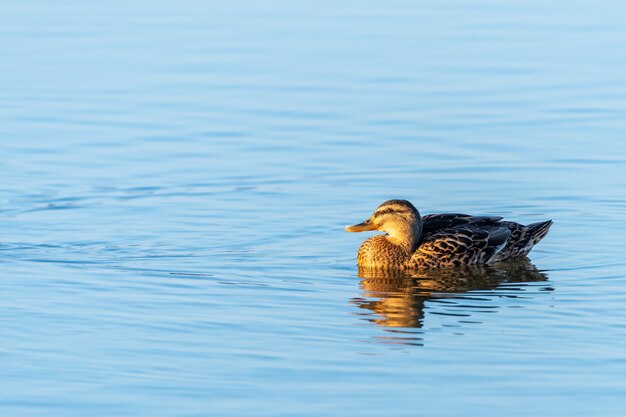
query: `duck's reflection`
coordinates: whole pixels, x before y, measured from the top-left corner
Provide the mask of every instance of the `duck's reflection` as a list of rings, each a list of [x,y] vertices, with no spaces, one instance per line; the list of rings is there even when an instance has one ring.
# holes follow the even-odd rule
[[[471,320],[472,313],[496,310],[501,304],[493,300],[500,297],[531,297],[541,291],[551,291],[547,275],[539,270],[527,260],[518,260],[493,266],[452,269],[438,269],[419,271],[399,271],[359,269],[363,294],[362,298],[354,298],[350,301],[365,311],[360,312],[364,319],[385,327],[421,328],[424,324],[424,308],[428,308],[429,314],[454,315],[456,324]],[[540,285],[530,283],[533,282],[544,282]]]

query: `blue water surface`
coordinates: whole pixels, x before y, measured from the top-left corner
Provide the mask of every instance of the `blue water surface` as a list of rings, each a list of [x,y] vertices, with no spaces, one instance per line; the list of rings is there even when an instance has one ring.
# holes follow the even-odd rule
[[[623,416],[626,403],[626,103],[626,3],[618,1],[388,1],[108,1],[104,2],[3,0],[0,6],[0,337],[0,416],[495,416]],[[343,226],[363,221],[379,203],[390,198],[408,198],[425,214],[444,211],[499,215],[524,223],[554,219],[550,235],[533,251],[524,274],[495,271],[474,277],[430,276],[381,279],[358,277],[355,254],[366,234],[345,234]]]

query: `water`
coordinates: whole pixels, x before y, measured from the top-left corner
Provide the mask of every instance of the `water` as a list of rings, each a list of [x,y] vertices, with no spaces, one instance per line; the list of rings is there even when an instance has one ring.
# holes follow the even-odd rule
[[[622,219],[626,205],[626,106],[625,5],[620,2],[429,2],[214,2],[192,1],[30,2],[7,0],[0,5],[0,161],[1,369],[0,413],[9,416],[382,416],[534,416],[620,416],[626,394],[626,226]],[[501,215],[525,223],[553,218],[551,234],[531,253],[531,263],[515,269],[389,277],[358,277],[355,254],[366,234],[346,234],[342,227],[362,220],[387,198],[408,198],[424,213],[449,211]]]

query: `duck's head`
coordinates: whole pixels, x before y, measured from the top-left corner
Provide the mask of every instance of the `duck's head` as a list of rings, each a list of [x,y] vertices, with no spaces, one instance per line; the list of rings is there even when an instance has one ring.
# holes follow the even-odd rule
[[[344,228],[348,232],[360,232],[364,231],[377,230],[386,232],[391,240],[402,244],[406,243],[412,246],[417,242],[421,233],[422,225],[421,217],[417,209],[407,200],[388,200],[380,205],[369,218],[361,223]]]

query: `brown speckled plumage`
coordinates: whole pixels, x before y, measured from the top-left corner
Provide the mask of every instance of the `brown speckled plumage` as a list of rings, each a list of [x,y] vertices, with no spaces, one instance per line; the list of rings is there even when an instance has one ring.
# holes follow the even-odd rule
[[[377,235],[366,240],[359,249],[357,256],[357,263],[361,266],[375,268],[401,268],[406,261],[411,257],[412,253],[409,249],[393,243],[387,239],[385,235]]]
[[[359,249],[357,258],[358,266],[372,268],[417,269],[490,264],[526,256],[533,246],[546,235],[552,223],[551,221],[536,223],[526,226],[514,222],[502,221],[502,217],[490,216],[473,216],[462,214],[438,214],[421,217],[417,209],[407,200],[389,200],[378,207],[369,219],[357,225],[346,227],[347,231],[381,230],[388,233],[368,238]]]

